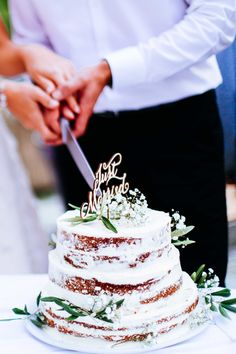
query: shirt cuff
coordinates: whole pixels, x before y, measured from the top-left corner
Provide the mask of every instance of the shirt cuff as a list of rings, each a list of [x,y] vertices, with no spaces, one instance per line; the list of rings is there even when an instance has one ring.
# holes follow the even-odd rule
[[[110,67],[112,75],[112,89],[119,89],[136,85],[144,82],[146,77],[146,69],[144,60],[138,48],[136,47],[130,47],[113,52],[109,54],[104,58],[108,63]]]

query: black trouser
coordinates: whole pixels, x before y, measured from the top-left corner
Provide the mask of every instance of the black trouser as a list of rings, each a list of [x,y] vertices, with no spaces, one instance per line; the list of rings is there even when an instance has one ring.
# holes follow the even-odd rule
[[[122,170],[127,172],[127,178],[132,187],[137,187],[145,194],[150,207],[158,210],[169,211],[173,209],[177,210],[186,217],[188,225],[195,225],[195,230],[188,236],[197,242],[181,251],[182,268],[190,273],[204,262],[208,267],[212,267],[219,276],[223,285],[226,272],[227,260],[227,228],[225,194],[225,181],[224,170],[222,129],[218,113],[214,91],[210,91],[204,94],[188,98],[177,102],[142,110],[121,112],[116,117],[113,113],[101,114],[92,116],[86,135],[80,141],[82,148],[95,171],[99,162],[108,161],[112,154],[120,151],[123,156]],[[65,201],[79,205],[87,199],[88,188],[81,176],[65,147],[56,148],[55,159]]]

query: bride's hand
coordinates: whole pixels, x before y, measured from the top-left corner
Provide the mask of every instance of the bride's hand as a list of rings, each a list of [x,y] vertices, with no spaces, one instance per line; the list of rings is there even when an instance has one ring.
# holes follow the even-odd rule
[[[59,113],[59,102],[53,99],[40,88],[28,83],[20,83],[9,81],[5,81],[4,86],[3,92],[6,96],[8,108],[12,113],[21,123],[26,129],[31,129],[39,132],[43,140],[49,142],[56,142],[60,136],[60,132],[57,134],[48,128],[45,123],[43,113],[43,108],[51,110]]]
[[[19,51],[27,73],[31,76],[32,80],[46,92],[51,95],[58,86],[62,86],[68,81],[72,79],[76,74],[76,70],[72,63],[68,60],[56,54],[42,45],[34,44],[30,45],[26,45],[19,47]],[[68,119],[74,119],[74,113],[77,115],[79,112],[79,107],[76,100],[72,94],[71,96],[67,98],[67,107],[64,108],[63,113]]]

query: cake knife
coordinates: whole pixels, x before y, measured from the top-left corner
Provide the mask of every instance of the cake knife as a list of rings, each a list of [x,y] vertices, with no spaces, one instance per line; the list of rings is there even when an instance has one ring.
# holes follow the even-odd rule
[[[93,185],[95,178],[95,176],[82,150],[73,133],[70,128],[69,121],[65,118],[62,117],[60,121],[62,134],[62,139],[64,143],[65,144],[66,144],[69,151],[74,161],[91,190],[93,190]]]

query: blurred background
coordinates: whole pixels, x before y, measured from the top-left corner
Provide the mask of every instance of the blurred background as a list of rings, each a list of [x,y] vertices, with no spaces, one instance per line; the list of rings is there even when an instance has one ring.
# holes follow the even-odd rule
[[[50,153],[50,149],[45,146],[36,134],[25,130],[11,115],[5,113],[4,118],[18,142],[19,152],[29,177],[35,197],[37,213],[46,236],[49,240],[56,227],[56,218],[63,213],[64,209],[53,170]],[[229,260],[227,280],[227,285],[236,288],[236,42],[233,45],[218,56],[218,59],[224,79],[224,83],[217,89],[218,102],[225,136],[225,156],[226,178],[227,181],[226,188],[230,241],[229,248]],[[0,12],[10,34],[10,26],[7,5],[7,0],[0,0]],[[20,272],[16,258],[15,263],[15,274]],[[0,275],[2,268],[0,255]]]

